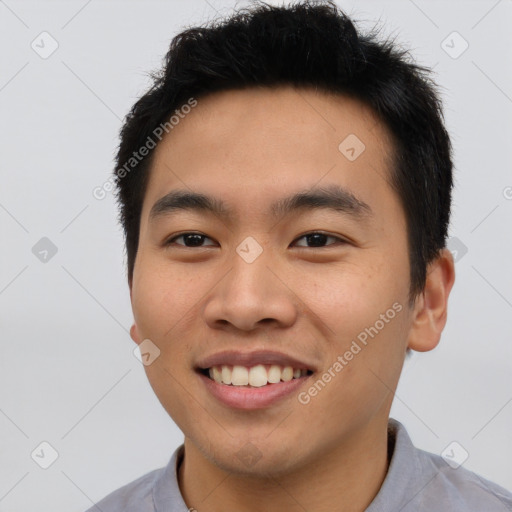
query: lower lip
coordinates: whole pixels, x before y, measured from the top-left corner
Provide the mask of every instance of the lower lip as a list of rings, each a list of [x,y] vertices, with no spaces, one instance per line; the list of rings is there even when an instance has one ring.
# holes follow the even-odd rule
[[[249,410],[266,408],[289,396],[298,390],[311,375],[305,376],[285,382],[270,384],[260,387],[246,387],[227,385],[218,383],[202,374],[199,375],[209,392],[222,403],[232,408]]]

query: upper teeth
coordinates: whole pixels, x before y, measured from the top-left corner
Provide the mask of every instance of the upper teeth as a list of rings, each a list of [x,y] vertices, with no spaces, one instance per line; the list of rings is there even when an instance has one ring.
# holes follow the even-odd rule
[[[287,382],[295,378],[298,378],[307,374],[307,370],[295,369],[291,366],[267,365],[259,364],[248,368],[248,367],[236,365],[232,366],[225,365],[219,366],[215,366],[209,369],[209,376],[217,382],[229,385],[240,386],[249,385],[255,387],[260,387],[270,383],[277,383],[281,381]]]

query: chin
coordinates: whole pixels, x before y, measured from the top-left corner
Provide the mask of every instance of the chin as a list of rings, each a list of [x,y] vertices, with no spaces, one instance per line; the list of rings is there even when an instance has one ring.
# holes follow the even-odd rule
[[[281,439],[277,438],[273,440],[262,438],[261,441],[245,439],[238,437],[229,437],[229,440],[225,439],[215,442],[210,439],[204,441],[201,447],[197,445],[203,456],[213,464],[224,471],[242,476],[263,477],[275,477],[291,472],[298,462],[297,444],[294,449],[290,439]]]

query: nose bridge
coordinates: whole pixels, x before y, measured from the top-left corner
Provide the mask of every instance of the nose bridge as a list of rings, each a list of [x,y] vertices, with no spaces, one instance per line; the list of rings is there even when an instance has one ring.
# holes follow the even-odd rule
[[[265,296],[269,294],[271,289],[275,287],[275,283],[270,283],[267,281],[276,279],[269,267],[276,261],[267,245],[265,248],[261,245],[252,237],[247,237],[236,249],[235,253],[231,259],[231,271],[229,291],[242,298],[247,295],[251,301],[259,301],[263,300]]]
[[[239,329],[250,330],[257,328],[259,322],[273,320],[277,323],[283,325],[293,323],[296,313],[293,297],[291,292],[276,275],[275,258],[270,249],[262,247],[253,237],[248,237],[239,244],[229,261],[230,270],[214,289],[205,309],[205,319],[210,325],[231,323]]]

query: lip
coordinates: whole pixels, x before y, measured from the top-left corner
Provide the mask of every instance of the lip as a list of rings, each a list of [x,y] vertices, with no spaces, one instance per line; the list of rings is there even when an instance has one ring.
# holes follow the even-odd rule
[[[206,357],[198,362],[196,369],[201,370],[207,369],[216,366],[227,365],[234,366],[236,365],[250,367],[258,364],[271,365],[290,366],[295,369],[300,369],[309,370],[314,373],[316,370],[315,366],[289,355],[275,351],[262,350],[249,352],[233,351],[232,350],[219,352]]]
[[[223,404],[231,408],[246,410],[250,410],[263,409],[271,406],[297,393],[298,389],[312,376],[308,375],[285,382],[270,384],[260,387],[251,387],[235,386],[218,383],[203,374],[198,373],[198,377],[202,380],[208,391],[219,401]]]

